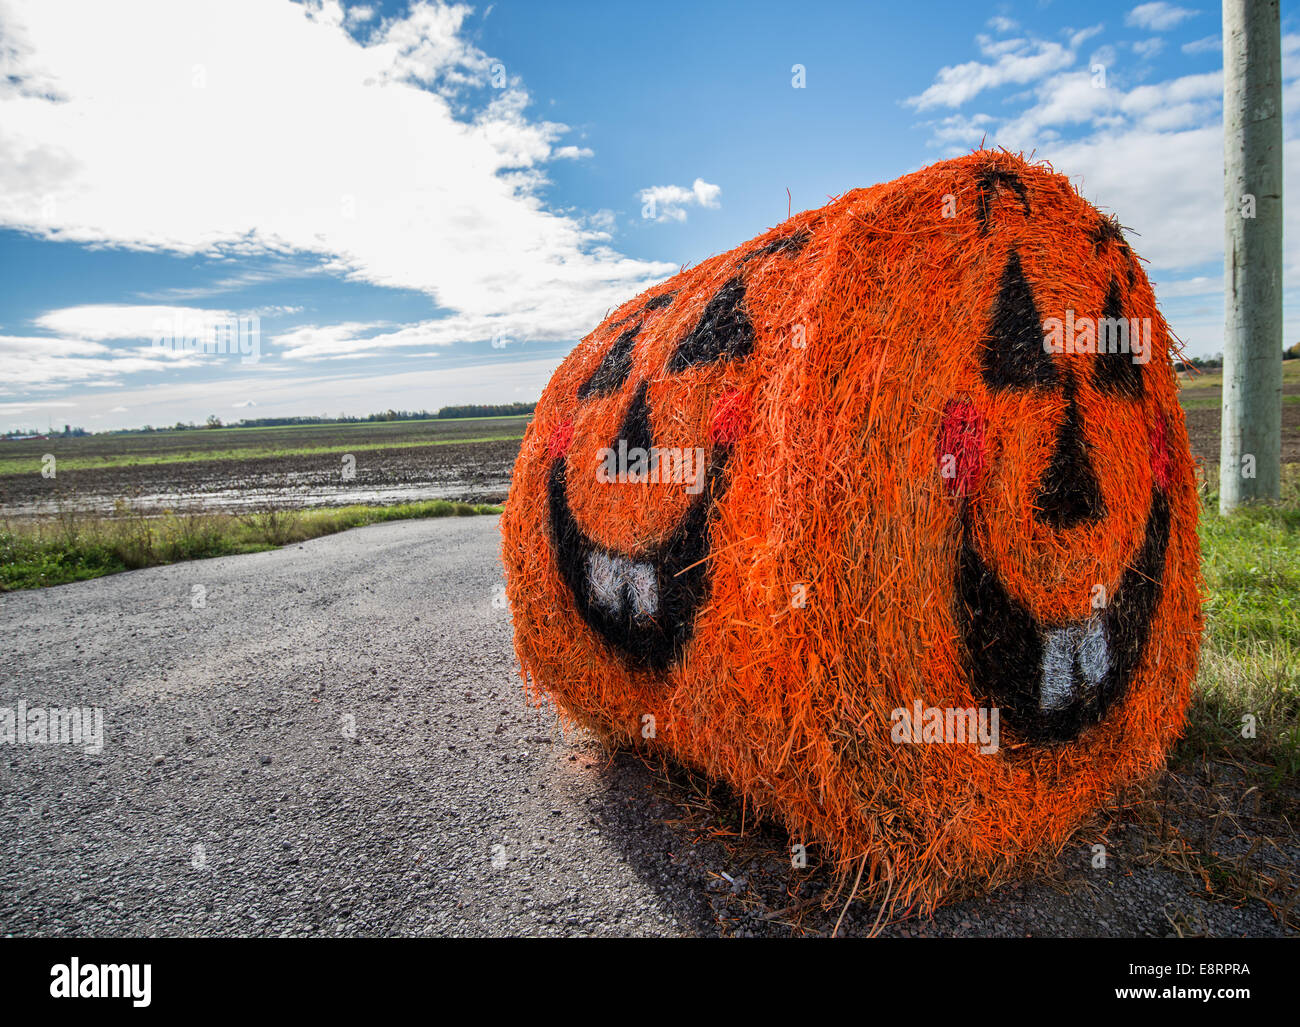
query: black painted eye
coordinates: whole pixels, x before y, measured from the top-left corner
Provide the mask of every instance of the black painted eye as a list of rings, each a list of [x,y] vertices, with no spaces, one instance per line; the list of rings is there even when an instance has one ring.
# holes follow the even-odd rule
[[[801,229],[794,234],[776,239],[746,255],[741,262],[746,262],[753,259],[776,255],[796,255],[804,248],[811,239],[811,234],[805,229]]]
[[[1055,364],[1044,346],[1044,327],[1035,302],[1030,284],[1024,275],[1018,255],[1013,251],[1004,270],[983,348],[983,376],[986,383],[992,388],[1023,387],[1053,384],[1057,379]]]
[[[648,312],[660,309],[669,306],[675,298],[677,294],[675,291],[662,294],[648,300],[644,305],[643,310]]]
[[[753,326],[744,307],[745,288],[740,278],[732,278],[709,300],[697,325],[681,342],[669,362],[669,372],[676,373],[691,367],[748,356],[753,348]]]
[[[635,340],[640,331],[640,325],[636,325],[622,333],[612,345],[592,375],[578,390],[578,399],[584,400],[593,396],[604,396],[616,391],[627,381],[631,369]]]
[[[1102,319],[1097,326],[1097,359],[1096,382],[1100,390],[1135,398],[1143,394],[1141,367],[1134,359],[1136,352],[1131,332],[1137,328],[1137,324],[1125,320],[1118,282],[1112,277]]]

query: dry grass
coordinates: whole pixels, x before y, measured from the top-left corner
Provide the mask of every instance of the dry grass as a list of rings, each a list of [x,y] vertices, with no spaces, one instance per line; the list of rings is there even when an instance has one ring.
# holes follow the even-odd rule
[[[56,585],[149,566],[270,549],[369,524],[400,519],[500,513],[499,507],[436,500],[388,506],[357,505],[333,508],[296,510],[271,505],[239,514],[201,512],[146,515],[120,501],[112,516],[66,510],[54,516],[35,518],[5,518],[0,524],[0,591]]]

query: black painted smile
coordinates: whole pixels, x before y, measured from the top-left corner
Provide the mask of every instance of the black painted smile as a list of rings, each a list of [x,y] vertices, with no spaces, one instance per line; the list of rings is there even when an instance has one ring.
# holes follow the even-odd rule
[[[1167,496],[1158,488],[1154,493],[1143,544],[1103,613],[1088,619],[1052,625],[1040,624],[1020,602],[1011,597],[977,552],[968,516],[964,517],[957,578],[958,614],[976,695],[985,697],[1000,709],[1000,720],[1026,741],[1057,742],[1072,740],[1085,728],[1099,722],[1126,691],[1145,650],[1158,601],[1170,527],[1170,511]]]
[[[701,491],[666,542],[648,552],[634,556],[613,551],[586,536],[575,521],[568,503],[565,458],[555,460],[548,481],[550,514],[558,567],[583,620],[631,665],[662,672],[681,656],[694,631],[696,613],[709,591],[709,530],[715,505],[725,491],[728,449],[716,446]]]
[[[680,659],[695,630],[696,616],[710,589],[709,536],[715,506],[726,490],[730,442],[716,438],[702,489],[665,542],[635,554],[619,553],[585,535],[577,524],[568,503],[565,457],[557,458],[549,471],[548,498],[557,565],[582,618],[624,661],[634,667],[662,672]],[[676,343],[666,366],[670,377],[694,370],[725,367],[748,359],[754,348],[754,329],[745,305],[746,286],[740,273],[724,282],[704,305],[693,328]],[[613,340],[599,364],[578,388],[575,397],[579,404],[604,398],[624,390],[633,377],[637,339],[655,312],[673,305],[675,290],[648,299],[638,312],[610,326],[614,328],[630,325]],[[649,380],[643,376],[630,390],[631,398],[611,448],[654,450],[655,439],[648,395]],[[739,262],[798,253],[810,238],[805,232],[758,247]]]

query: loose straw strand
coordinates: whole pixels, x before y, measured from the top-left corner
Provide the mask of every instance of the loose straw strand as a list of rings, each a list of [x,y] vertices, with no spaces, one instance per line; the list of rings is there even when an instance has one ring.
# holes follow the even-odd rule
[[[869,852],[864,852],[859,867],[853,888],[837,920],[831,936],[832,938],[836,937],[841,923],[858,889],[867,858]]]

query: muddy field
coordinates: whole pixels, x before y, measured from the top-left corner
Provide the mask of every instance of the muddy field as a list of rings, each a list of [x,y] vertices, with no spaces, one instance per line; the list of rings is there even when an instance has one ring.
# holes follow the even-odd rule
[[[512,417],[242,429],[220,429],[0,442],[0,514],[22,516],[70,510],[112,513],[123,500],[139,511],[225,510],[335,506],[353,503],[387,504],[426,499],[447,499],[478,503],[499,503],[505,498],[515,457],[528,417]],[[1218,373],[1185,379],[1180,399],[1185,409],[1192,448],[1212,488],[1217,482],[1221,391]],[[1283,462],[1300,464],[1300,360],[1284,363]],[[41,475],[41,458],[48,453],[56,458],[57,476],[47,479]]]
[[[0,511],[13,517],[66,510],[112,512],[121,500],[142,511],[225,510],[334,506],[355,503],[385,504],[428,499],[447,499],[478,503],[499,503],[505,497],[514,460],[527,418],[476,419],[263,429],[234,429],[25,441],[0,444]],[[40,475],[40,458],[46,452],[56,457],[55,478]],[[30,466],[14,472],[20,460]]]
[[[1204,468],[1208,481],[1217,486],[1217,470],[1219,461],[1220,429],[1222,395],[1219,376],[1215,376],[1186,384],[1179,397],[1184,408],[1193,455]],[[1288,361],[1284,366],[1282,425],[1282,463],[1300,463],[1300,373],[1300,361]]]

